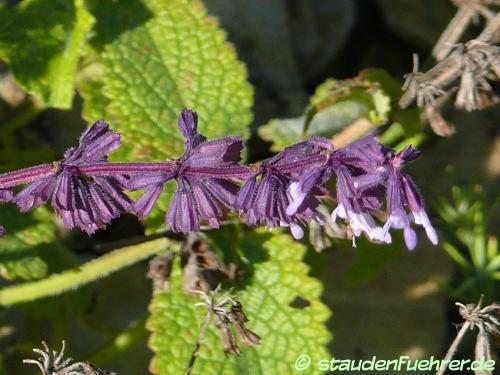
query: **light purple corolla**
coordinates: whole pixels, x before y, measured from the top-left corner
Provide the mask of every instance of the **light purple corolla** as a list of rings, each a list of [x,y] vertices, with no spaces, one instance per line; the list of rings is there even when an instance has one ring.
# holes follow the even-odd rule
[[[438,241],[438,236],[428,217],[421,197],[412,179],[406,174],[401,172],[401,168],[407,163],[419,158],[420,152],[408,146],[398,153],[377,143],[364,149],[365,156],[372,161],[365,171],[367,173],[354,179],[354,186],[360,194],[364,194],[375,186],[383,184],[386,188],[387,209],[389,216],[383,228],[386,234],[390,228],[403,229],[405,243],[409,250],[414,249],[417,243],[417,235],[411,227],[412,222],[423,226],[430,241],[436,245]]]
[[[423,226],[430,241],[436,246],[438,242],[438,236],[436,231],[430,222],[424,206],[423,201],[411,177],[401,171],[401,167],[405,164],[417,158],[421,154],[410,146],[408,146],[400,152],[396,154],[391,151],[387,152],[385,165],[387,177],[387,200],[389,217],[383,229],[387,232],[391,227],[398,229],[403,229],[405,242],[407,246],[410,250],[414,249],[417,243],[417,237],[415,232],[411,227],[411,222]]]
[[[377,226],[369,210],[379,209],[382,205],[379,199],[377,191],[367,191],[360,195],[354,187],[354,179],[358,176],[362,176],[365,172],[365,168],[371,167],[371,161],[367,160],[362,150],[376,142],[372,134],[341,149],[335,149],[328,139],[313,137],[309,142],[322,149],[322,154],[327,157],[327,161],[320,167],[312,169],[303,173],[298,180],[290,184],[289,191],[292,201],[287,210],[287,214],[293,214],[305,199],[310,199],[310,197],[318,187],[324,187],[331,178],[336,177],[337,206],[331,214],[334,223],[338,217],[347,220],[353,233],[353,243],[355,247],[355,238],[360,236],[363,231],[372,240],[388,243],[392,242],[390,234],[385,232],[382,227]]]
[[[314,219],[319,222],[323,222],[321,215],[315,210],[319,203],[318,199],[312,194],[302,199],[293,212],[288,213],[287,208],[292,202],[293,192],[288,191],[292,179],[307,170],[321,166],[327,158],[320,154],[320,149],[310,142],[304,142],[286,148],[275,156],[255,166],[253,175],[248,179],[239,194],[234,207],[245,216],[246,223],[252,226],[265,224],[269,229],[279,226],[284,227],[289,227],[293,236],[298,239],[303,237],[303,231],[300,225],[305,223],[310,219]],[[321,194],[320,189],[313,189],[316,194]]]

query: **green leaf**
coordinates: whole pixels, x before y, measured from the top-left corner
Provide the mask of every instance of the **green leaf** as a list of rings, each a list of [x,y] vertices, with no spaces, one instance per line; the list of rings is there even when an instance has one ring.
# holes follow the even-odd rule
[[[321,136],[329,138],[358,119],[364,117],[368,113],[365,104],[354,101],[344,101],[328,107],[315,114],[309,122],[305,116],[288,119],[273,119],[267,124],[258,128],[258,134],[265,140],[273,143],[271,150],[275,152],[279,152],[285,147],[293,144],[313,136]],[[307,129],[307,133],[304,135],[304,128],[308,122]]]
[[[312,136],[321,136],[329,138],[360,119],[365,118],[375,125],[381,125],[388,121],[391,108],[391,98],[385,91],[382,84],[376,78],[383,78],[385,82],[389,82],[389,86],[394,83],[389,81],[385,72],[381,71],[374,71],[367,78],[361,75],[352,79],[342,80],[329,79],[317,87],[304,116],[290,119],[276,119],[259,128],[258,133],[265,140],[273,143],[271,150],[278,151],[291,144]],[[391,90],[395,89],[391,85]]]
[[[397,102],[403,93],[402,88],[403,82],[393,77],[389,73],[382,69],[371,68],[360,71],[360,76],[364,79],[376,84],[378,84],[391,99],[392,102]]]
[[[193,370],[194,374],[295,374],[294,363],[301,354],[308,354],[314,363],[330,356],[325,346],[331,338],[325,324],[331,313],[320,300],[322,287],[318,280],[308,276],[308,268],[302,261],[306,249],[303,245],[278,231],[271,233],[261,229],[254,232],[217,233],[212,239],[215,245],[222,246],[227,254],[232,252],[239,254],[244,263],[245,278],[242,289],[238,293],[238,298],[242,303],[249,318],[248,327],[262,337],[262,345],[253,347],[240,346],[243,354],[239,357],[225,355],[222,350],[219,333],[214,324],[210,325]],[[185,372],[203,320],[204,310],[193,305],[200,300],[188,296],[182,289],[182,278],[178,263],[173,273],[170,293],[156,292],[150,307],[151,314],[147,326],[152,333],[149,343],[155,354],[150,366],[155,374],[179,374]],[[294,307],[297,301],[307,300],[307,306],[302,308]]]
[[[0,58],[6,61],[20,86],[30,93],[39,97],[43,103],[49,106],[65,109],[71,108],[74,91],[75,74],[80,57],[85,49],[87,37],[94,23],[94,17],[85,9],[84,0],[69,1],[65,0],[28,0],[21,3],[17,8],[0,10]]]
[[[266,124],[258,128],[258,133],[261,138],[269,142],[272,142],[271,151],[278,152],[287,146],[297,143],[299,140],[303,139],[303,133],[304,125],[306,120],[305,116],[300,116],[302,117],[283,119],[272,119]]]
[[[352,122],[361,117],[367,117],[373,124],[380,125],[386,122],[391,108],[391,101],[389,95],[384,91],[380,82],[368,79],[361,75],[352,79],[342,80],[328,79],[316,89],[315,94],[311,97],[310,106],[306,112],[309,121],[311,121],[317,113],[320,113],[326,109],[344,102],[351,102],[363,107],[362,115],[358,115]]]
[[[55,229],[50,212],[44,208],[40,208],[32,213],[26,214],[22,214],[12,205],[5,205],[0,208],[0,222],[5,228],[7,232],[4,236],[0,237],[0,276],[8,280],[21,279],[27,280],[43,278],[47,273],[48,269],[47,265],[38,254],[44,252],[51,251],[55,244],[56,237],[55,233]]]
[[[104,71],[103,90],[109,104],[104,113],[114,129],[122,133],[124,141],[122,148],[114,156],[115,160],[151,161],[177,158],[182,154],[184,141],[177,129],[177,117],[181,110],[186,107],[197,111],[200,119],[199,129],[209,139],[231,135],[239,135],[246,137],[249,133],[247,127],[252,118],[250,110],[253,100],[252,89],[248,82],[245,66],[237,60],[234,48],[226,42],[226,35],[207,14],[202,4],[197,1],[173,0],[168,2],[148,1],[148,6],[156,11],[156,16],[140,27],[124,33],[106,48],[103,57]],[[84,88],[85,110],[86,115],[102,114],[98,90],[100,83],[94,83]],[[161,227],[172,187],[169,187],[148,219],[150,231]]]
[[[103,81],[96,77],[86,80],[80,85],[79,90],[80,95],[84,98],[82,113],[83,118],[92,123],[101,118],[107,118],[107,114],[106,109],[109,104],[110,100],[102,94],[104,84]],[[101,64],[96,62],[94,66],[98,72],[102,68]]]

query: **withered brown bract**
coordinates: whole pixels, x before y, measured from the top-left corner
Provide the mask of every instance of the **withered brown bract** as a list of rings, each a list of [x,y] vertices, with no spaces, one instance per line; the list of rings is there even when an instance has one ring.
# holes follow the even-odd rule
[[[163,291],[168,292],[170,288],[170,276],[172,271],[173,263],[175,256],[175,252],[171,251],[166,255],[162,256],[158,256],[154,258],[149,262],[149,266],[148,270],[147,277],[153,280],[153,285],[154,289],[158,289]]]
[[[192,295],[194,295],[189,291],[196,290],[207,292],[216,288],[218,284],[225,280],[234,280],[236,275],[236,267],[233,263],[227,266],[219,260],[217,256],[210,247],[206,236],[201,233],[195,232],[189,234],[181,250],[181,266],[183,270],[183,281],[184,289]]]

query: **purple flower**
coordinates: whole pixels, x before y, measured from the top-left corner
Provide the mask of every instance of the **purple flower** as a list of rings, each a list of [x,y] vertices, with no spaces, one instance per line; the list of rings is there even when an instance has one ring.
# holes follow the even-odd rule
[[[0,203],[3,203],[11,201],[13,197],[13,192],[7,189],[0,189]]]
[[[177,160],[175,170],[169,173],[161,173],[153,172],[136,179],[133,184],[126,186],[132,190],[146,189],[145,194],[135,203],[135,210],[139,217],[143,218],[150,212],[162,191],[165,182],[171,179],[175,179],[178,185],[166,216],[166,222],[174,232],[189,232],[199,230],[201,219],[211,228],[218,228],[224,217],[225,211],[232,210],[239,187],[233,180],[246,178],[249,174],[248,168],[239,165],[241,151],[244,143],[240,137],[227,137],[211,141],[207,141],[197,130],[197,124],[198,120],[196,112],[184,109],[179,116],[178,127],[185,140],[185,153]]]
[[[328,139],[314,137],[309,141],[321,149],[323,154],[327,156],[326,162],[320,167],[309,170],[302,174],[299,179],[291,184],[289,190],[292,199],[287,209],[288,214],[294,214],[305,199],[311,199],[318,186],[324,188],[328,180],[334,176],[338,179],[336,184],[337,200],[337,206],[333,211],[331,216],[334,223],[338,217],[347,220],[354,235],[352,243],[355,247],[355,238],[365,232],[370,239],[387,243],[391,242],[390,234],[384,232],[382,228],[376,224],[369,211],[380,208],[382,204],[379,199],[380,193],[376,188],[371,191],[366,190],[363,194],[359,194],[354,187],[354,182],[356,178],[365,174],[367,169],[371,169],[373,165],[372,159],[365,152],[375,144],[374,134],[371,134],[343,148],[336,150]]]
[[[90,234],[121,214],[130,211],[133,202],[123,193],[123,183],[126,176],[96,176],[91,179],[83,177],[76,172],[78,168],[99,163],[106,163],[108,155],[119,147],[121,143],[119,134],[112,132],[103,120],[99,120],[94,124],[81,136],[78,147],[69,149],[62,160],[53,164],[51,172],[44,176],[33,181],[23,190],[14,197],[14,201],[22,212],[36,208],[45,203],[50,199],[56,212],[62,219],[65,226],[69,228],[78,227]]]
[[[401,172],[401,167],[405,164],[419,157],[420,152],[409,146],[396,154],[388,149],[386,154],[385,171],[379,174],[387,174],[387,200],[389,217],[383,229],[386,233],[391,227],[399,229],[403,229],[405,243],[409,250],[414,249],[417,243],[417,237],[415,232],[411,227],[411,221],[423,226],[430,241],[436,246],[438,242],[438,236],[436,231],[430,222],[424,206],[423,201],[415,185],[410,176]],[[407,209],[410,211],[408,214]]]
[[[438,238],[437,233],[431,224],[427,214],[421,197],[417,189],[410,176],[401,172],[401,167],[407,163],[418,158],[421,153],[409,146],[397,154],[393,151],[379,144],[372,144],[370,148],[365,148],[365,152],[374,162],[370,167],[366,169],[366,174],[355,178],[354,185],[357,191],[361,193],[370,190],[374,186],[382,184],[386,184],[387,205],[389,217],[383,228],[386,234],[391,227],[399,229],[403,229],[405,243],[409,250],[414,249],[417,243],[417,236],[415,232],[411,227],[411,221],[423,226],[430,241],[434,244],[438,244]]]
[[[298,239],[303,237],[303,229],[298,225],[312,218],[320,222],[324,221],[321,216],[316,210],[319,202],[315,196],[311,194],[300,201],[293,212],[287,213],[287,207],[292,204],[291,196],[294,192],[288,192],[291,182],[306,170],[312,168],[316,168],[322,165],[326,159],[315,144],[310,142],[304,142],[286,148],[274,157],[261,163],[247,181],[241,190],[235,203],[235,208],[246,215],[246,221],[248,225],[260,225],[265,223],[269,229],[279,226],[289,226],[294,237]],[[319,189],[314,188],[314,193],[321,194]],[[260,181],[256,180],[260,177]]]

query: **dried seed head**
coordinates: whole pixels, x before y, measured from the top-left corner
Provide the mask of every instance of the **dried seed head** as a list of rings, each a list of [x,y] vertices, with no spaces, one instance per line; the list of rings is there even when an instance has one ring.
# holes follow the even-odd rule
[[[55,350],[51,351],[45,341],[42,341],[43,349],[36,348],[32,350],[42,357],[35,359],[24,359],[23,363],[36,365],[40,370],[42,375],[118,375],[115,373],[106,372],[99,369],[90,363],[86,362],[78,362],[72,363],[72,358],[67,358],[63,360],[65,348],[65,342],[63,339],[61,349],[59,353]]]
[[[153,259],[149,262],[149,267],[147,277],[153,280],[153,285],[154,289],[158,289],[167,292],[169,291],[170,283],[170,277],[172,269],[175,253],[172,251],[166,255],[162,256],[158,256]]]
[[[400,108],[406,108],[415,100],[418,107],[422,107],[426,105],[430,105],[434,106],[437,98],[445,95],[446,93],[442,86],[446,83],[446,79],[444,81],[439,77],[445,73],[437,70],[435,71],[440,75],[436,75],[431,72],[423,73],[418,71],[418,55],[414,54],[413,57],[413,72],[406,75],[406,79],[402,87],[404,93],[400,99],[399,104]]]
[[[207,308],[207,314],[212,314],[216,316],[215,323],[221,334],[221,340],[224,353],[240,355],[241,351],[236,344],[230,328],[231,324],[236,331],[239,338],[242,343],[248,346],[260,345],[262,339],[256,334],[244,326],[248,319],[243,310],[242,304],[231,297],[231,291],[221,294],[219,286],[215,291],[207,293],[200,291],[193,291],[193,293],[199,294],[203,300],[195,306],[202,306]]]
[[[189,234],[181,250],[181,266],[183,270],[183,283],[185,291],[197,290],[207,292],[216,288],[222,281],[229,280],[234,280],[236,277],[236,266],[233,264],[226,265],[222,262],[219,259],[208,243],[206,236],[198,232],[194,232]]]
[[[471,325],[471,329],[477,326],[480,329],[484,329],[486,333],[491,333],[497,335],[500,333],[500,324],[499,320],[500,312],[500,306],[497,302],[483,308],[481,306],[483,299],[482,295],[478,303],[479,304],[469,304],[465,305],[457,302],[456,305],[459,306],[459,312],[463,319]]]
[[[220,331],[221,335],[221,339],[223,351],[228,354],[239,355],[241,354],[241,351],[236,343],[232,334],[229,326],[228,321],[224,320],[224,318],[217,315],[215,324]]]
[[[260,345],[262,339],[256,334],[250,330],[245,327],[245,323],[248,322],[248,318],[246,316],[243,311],[243,307],[241,303],[235,300],[231,308],[231,312],[228,316],[229,320],[234,326],[236,330],[241,342],[248,346]]]
[[[427,106],[423,114],[425,118],[429,123],[433,131],[438,135],[444,137],[449,137],[453,135],[456,131],[455,127],[444,119],[439,110],[432,106]]]

